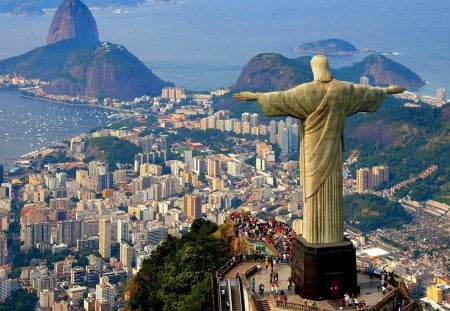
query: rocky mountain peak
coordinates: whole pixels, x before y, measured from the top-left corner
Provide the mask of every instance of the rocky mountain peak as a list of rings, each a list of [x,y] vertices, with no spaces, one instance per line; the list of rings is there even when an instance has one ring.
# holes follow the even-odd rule
[[[60,41],[68,39],[76,39],[86,43],[94,44],[98,44],[99,40],[97,26],[94,17],[86,5],[79,0],[65,0],[58,8],[52,21],[47,38],[47,44],[53,44]]]

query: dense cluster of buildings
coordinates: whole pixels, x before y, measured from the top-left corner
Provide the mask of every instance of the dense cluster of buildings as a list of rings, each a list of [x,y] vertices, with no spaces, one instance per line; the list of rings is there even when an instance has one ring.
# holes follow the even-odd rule
[[[396,97],[407,99],[412,101],[412,103],[408,103],[404,105],[410,107],[420,107],[418,104],[419,101],[439,108],[449,103],[448,97],[447,94],[447,90],[443,88],[440,88],[436,89],[436,94],[433,98],[433,96],[427,96],[414,93],[406,91],[405,92],[401,94],[397,94]]]
[[[291,174],[299,167],[296,161],[287,162],[282,165],[276,163],[271,144],[256,140],[240,144],[240,154],[203,153],[208,147],[189,141],[177,143],[182,150],[180,160],[168,160],[168,154],[172,151],[164,135],[153,135],[140,136],[142,129],[136,128],[132,130],[102,130],[92,134],[84,134],[71,138],[66,152],[79,161],[87,158],[87,148],[90,138],[102,136],[116,136],[129,141],[142,148],[142,152],[136,155],[133,167],[121,167],[110,172],[109,163],[98,161],[48,164],[41,172],[29,174],[19,184],[9,181],[0,187],[0,223],[3,230],[8,230],[13,219],[11,213],[11,200],[14,196],[25,203],[20,212],[20,242],[22,251],[30,252],[36,249],[45,254],[90,253],[88,261],[80,265],[71,255],[49,267],[45,261],[36,260],[21,268],[20,279],[9,278],[10,273],[4,272],[0,285],[5,282],[4,299],[20,284],[28,288],[38,296],[42,308],[64,308],[68,306],[67,300],[78,300],[93,310],[107,310],[117,303],[116,285],[109,282],[107,277],[130,276],[137,272],[142,263],[168,234],[179,236],[187,231],[193,219],[205,216],[217,223],[222,223],[236,200],[243,203],[242,208],[254,212],[267,211],[279,202],[278,209],[297,213],[300,205],[300,197],[295,190],[299,189],[298,174]],[[258,116],[245,113],[238,122],[249,123],[253,126],[261,126]],[[0,238],[0,258],[2,264],[7,262],[6,235]],[[247,164],[246,160],[256,155],[256,166]]]
[[[432,301],[438,304],[442,304],[444,302],[449,302],[450,300],[450,281],[448,278],[444,278],[436,277],[433,284],[427,287],[426,294],[427,298]]]
[[[220,225],[227,216],[228,211],[238,204],[242,210],[255,214],[269,213],[281,221],[290,222],[297,233],[301,233],[301,218],[301,207],[302,188],[299,180],[298,161],[275,161],[274,145],[278,145],[283,155],[299,152],[299,122],[292,118],[271,120],[269,124],[262,123],[258,114],[243,113],[239,118],[232,118],[227,110],[212,111],[212,97],[225,94],[229,90],[218,90],[209,94],[199,94],[192,96],[191,104],[175,108],[177,102],[187,99],[183,88],[164,88],[161,98],[143,99],[151,102],[150,109],[158,115],[158,126],[173,131],[191,128],[202,130],[216,129],[234,136],[253,135],[252,139],[242,139],[232,154],[212,153],[206,142],[184,141],[169,144],[166,135],[140,135],[146,128],[138,127],[127,130],[101,130],[91,134],[84,134],[72,138],[65,152],[80,162],[48,164],[41,172],[30,174],[19,184],[12,181],[0,181],[0,229],[7,232],[14,216],[20,220],[20,232],[21,250],[27,252],[37,249],[41,252],[54,255],[62,254],[91,253],[81,264],[72,255],[51,265],[41,260],[33,260],[29,266],[21,267],[20,278],[10,278],[12,266],[8,264],[7,236],[0,233],[0,301],[5,299],[20,284],[34,292],[39,298],[41,308],[58,308],[66,311],[71,300],[82,304],[86,310],[108,310],[119,304],[117,284],[109,281],[121,276],[126,277],[136,274],[143,262],[167,235],[180,236],[187,231],[194,218],[206,217]],[[98,161],[82,162],[88,158],[87,147],[91,138],[101,136],[113,136],[125,139],[142,148],[142,152],[136,155],[132,167],[121,166],[111,171],[109,163]],[[385,166],[357,170],[356,183],[344,181],[347,193],[369,191],[389,180],[389,168]],[[11,214],[11,201],[14,196],[25,203],[19,215]],[[255,159],[254,165],[249,164],[249,159]]]
[[[271,120],[269,125],[261,123],[259,119],[259,115],[255,113],[251,114],[247,112],[243,113],[240,119],[236,118],[230,118],[229,111],[224,110],[218,111],[206,117],[193,121],[189,119],[189,115],[196,114],[206,114],[207,110],[197,107],[184,107],[181,109],[177,109],[174,114],[164,115],[159,118],[159,123],[162,128],[193,128],[202,130],[215,129],[236,134],[262,136],[268,140],[272,144],[278,145],[281,149],[282,153],[288,154],[299,150],[299,125],[298,120],[288,116],[285,120]]]

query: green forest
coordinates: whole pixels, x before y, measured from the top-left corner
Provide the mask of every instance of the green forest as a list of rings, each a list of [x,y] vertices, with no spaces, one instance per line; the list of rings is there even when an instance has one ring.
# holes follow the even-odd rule
[[[406,194],[410,194],[413,199],[422,201],[430,199],[450,203],[450,163],[447,158],[450,153],[450,107],[439,109],[428,106],[421,108],[406,108],[397,104],[388,103],[385,107],[374,113],[356,115],[348,120],[345,131],[345,147],[346,151],[345,158],[351,152],[358,151],[358,161],[352,168],[354,173],[357,168],[385,165],[389,166],[390,174],[390,181],[383,187],[389,187],[409,178],[414,177],[431,165],[438,165],[438,171],[424,179],[419,179],[402,192]]]
[[[379,228],[391,228],[400,229],[403,225],[408,224],[412,221],[412,216],[397,202],[393,202],[375,195],[369,194],[354,194],[354,195],[344,197],[344,220],[353,226],[364,232],[370,232]]]
[[[229,246],[225,240],[211,236],[218,228],[216,224],[204,219],[196,219],[193,223],[189,232],[181,238],[176,238],[169,235],[152,253],[150,258],[144,261],[143,265],[135,277],[128,282],[126,289],[129,297],[127,309],[134,310],[174,310],[212,310],[211,287],[211,277],[216,270],[227,262],[231,256]]]
[[[10,297],[7,297],[4,301],[0,303],[0,311],[25,311],[34,310],[36,305],[37,299],[36,295],[30,293],[26,290],[21,288],[12,293]]]
[[[94,151],[95,156],[94,157],[107,162],[109,166],[110,172],[116,168],[116,163],[119,163],[131,165],[134,163],[134,158],[136,154],[141,153],[143,149],[130,142],[126,140],[111,136],[106,136],[104,137],[98,137],[94,138],[89,141],[89,145]]]

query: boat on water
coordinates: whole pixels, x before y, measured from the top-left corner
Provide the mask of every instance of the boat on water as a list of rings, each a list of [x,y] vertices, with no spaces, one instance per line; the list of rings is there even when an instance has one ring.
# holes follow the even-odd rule
[[[20,167],[25,168],[31,167],[31,161],[29,160],[19,160],[15,161],[16,166]]]
[[[15,166],[11,168],[8,170],[9,175],[10,174],[14,174],[19,172],[21,168],[20,166]]]

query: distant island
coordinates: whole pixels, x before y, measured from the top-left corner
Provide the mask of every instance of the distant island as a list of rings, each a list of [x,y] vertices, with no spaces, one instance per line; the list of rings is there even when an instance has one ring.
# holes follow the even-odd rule
[[[335,55],[343,55],[354,54],[358,52],[355,46],[348,42],[343,40],[337,39],[327,39],[311,42],[305,43],[301,45],[295,49],[296,51],[314,54]]]
[[[389,55],[398,55],[398,52],[390,52],[378,51],[366,48],[357,49],[354,45],[344,40],[333,38],[332,39],[328,39],[309,42],[302,44],[295,49],[295,51],[300,52],[311,54],[336,55],[351,55],[361,53],[377,53]]]

